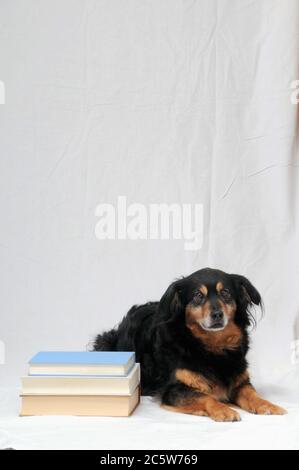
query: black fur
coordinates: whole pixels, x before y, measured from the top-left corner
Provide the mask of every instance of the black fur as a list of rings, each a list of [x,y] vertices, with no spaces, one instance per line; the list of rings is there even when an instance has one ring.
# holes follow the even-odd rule
[[[178,368],[186,368],[200,374],[225,386],[229,386],[233,383],[237,376],[244,372],[247,366],[246,355],[249,344],[247,329],[252,319],[249,308],[252,304],[261,305],[261,299],[260,295],[253,285],[243,276],[228,274],[218,270],[206,268],[196,272],[171,284],[159,302],[150,302],[144,305],[133,306],[117,327],[111,331],[98,335],[94,344],[94,350],[131,351],[136,351],[136,359],[141,365],[141,386],[143,395],[158,395],[164,404],[176,404],[178,397],[190,396],[195,392],[174,379],[174,371]],[[212,352],[206,349],[202,341],[194,336],[185,323],[185,307],[191,302],[194,295],[194,289],[200,284],[210,285],[221,280],[229,287],[237,307],[234,321],[240,328],[243,334],[241,343],[237,349],[225,351],[221,354]]]

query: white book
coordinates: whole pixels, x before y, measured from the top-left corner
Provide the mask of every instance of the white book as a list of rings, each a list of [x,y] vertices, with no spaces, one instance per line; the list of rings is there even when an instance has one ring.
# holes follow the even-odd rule
[[[92,416],[129,416],[138,405],[140,398],[140,389],[138,386],[132,395],[124,396],[120,396],[86,395],[82,396],[70,395],[30,395],[22,396],[22,406],[20,416],[48,415],[53,415]]]
[[[140,366],[137,362],[126,376],[48,376],[28,376],[22,377],[22,395],[82,395],[116,395],[121,396],[128,395],[132,395],[134,391],[140,382]]]

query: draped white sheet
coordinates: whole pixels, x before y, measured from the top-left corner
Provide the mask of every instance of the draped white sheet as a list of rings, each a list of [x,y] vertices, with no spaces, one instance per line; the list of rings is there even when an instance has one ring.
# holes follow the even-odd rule
[[[253,335],[250,363],[256,385],[267,384],[267,391],[278,390],[282,401],[295,395],[298,388],[298,360],[292,350],[299,338],[298,169],[298,105],[291,102],[292,82],[299,79],[299,3],[295,0],[126,0],[52,0],[42,2],[14,0],[0,3],[0,80],[5,84],[6,102],[0,105],[0,307],[1,323],[0,338],[6,347],[5,365],[0,365],[1,385],[16,385],[19,377],[26,371],[26,360],[40,349],[83,349],[97,332],[118,322],[131,304],[159,298],[172,279],[208,265],[248,276],[264,296],[266,314]],[[95,208],[100,202],[115,204],[119,195],[126,195],[128,203],[202,203],[204,212],[203,247],[196,251],[185,251],[183,240],[98,241],[95,235]]]
[[[141,403],[130,418],[94,417],[48,416],[17,418],[16,414],[18,410],[18,400],[15,392],[8,393],[0,389],[0,410],[1,414],[0,431],[0,448],[31,449],[133,449],[234,449],[286,449],[290,450],[299,448],[299,405],[285,401],[281,403],[288,408],[289,414],[282,416],[257,416],[241,411],[242,421],[233,423],[217,423],[208,418],[170,412],[160,407],[149,397],[142,397]],[[270,394],[270,398],[276,398]]]

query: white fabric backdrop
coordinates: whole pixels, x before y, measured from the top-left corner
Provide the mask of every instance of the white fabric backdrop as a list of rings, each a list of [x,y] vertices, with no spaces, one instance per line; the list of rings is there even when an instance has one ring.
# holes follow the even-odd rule
[[[253,334],[251,364],[257,383],[266,382],[285,390],[293,388],[298,370],[291,360],[291,344],[299,338],[298,171],[297,147],[298,129],[298,107],[290,103],[291,82],[299,77],[299,3],[295,0],[197,0],[109,0],[0,1],[0,5],[0,78],[6,86],[6,104],[0,106],[0,196],[1,218],[0,243],[0,296],[1,334],[6,350],[6,365],[0,365],[1,384],[15,384],[26,369],[26,360],[40,349],[82,349],[99,330],[114,326],[133,303],[158,299],[173,278],[208,265],[248,276],[264,296],[266,316]],[[204,245],[198,252],[185,252],[182,241],[98,241],[95,236],[95,208],[100,202],[116,203],[118,195],[125,195],[129,203],[202,203],[204,207]]]

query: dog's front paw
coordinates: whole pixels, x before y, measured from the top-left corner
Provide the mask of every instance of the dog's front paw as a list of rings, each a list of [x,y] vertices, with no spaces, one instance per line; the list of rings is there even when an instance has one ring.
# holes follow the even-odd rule
[[[287,414],[287,412],[284,408],[263,400],[254,407],[253,412],[253,413],[261,415],[282,415]]]
[[[209,413],[209,417],[218,422],[230,422],[238,421],[242,420],[238,412],[232,409],[225,405],[221,405],[221,406],[214,407]]]

